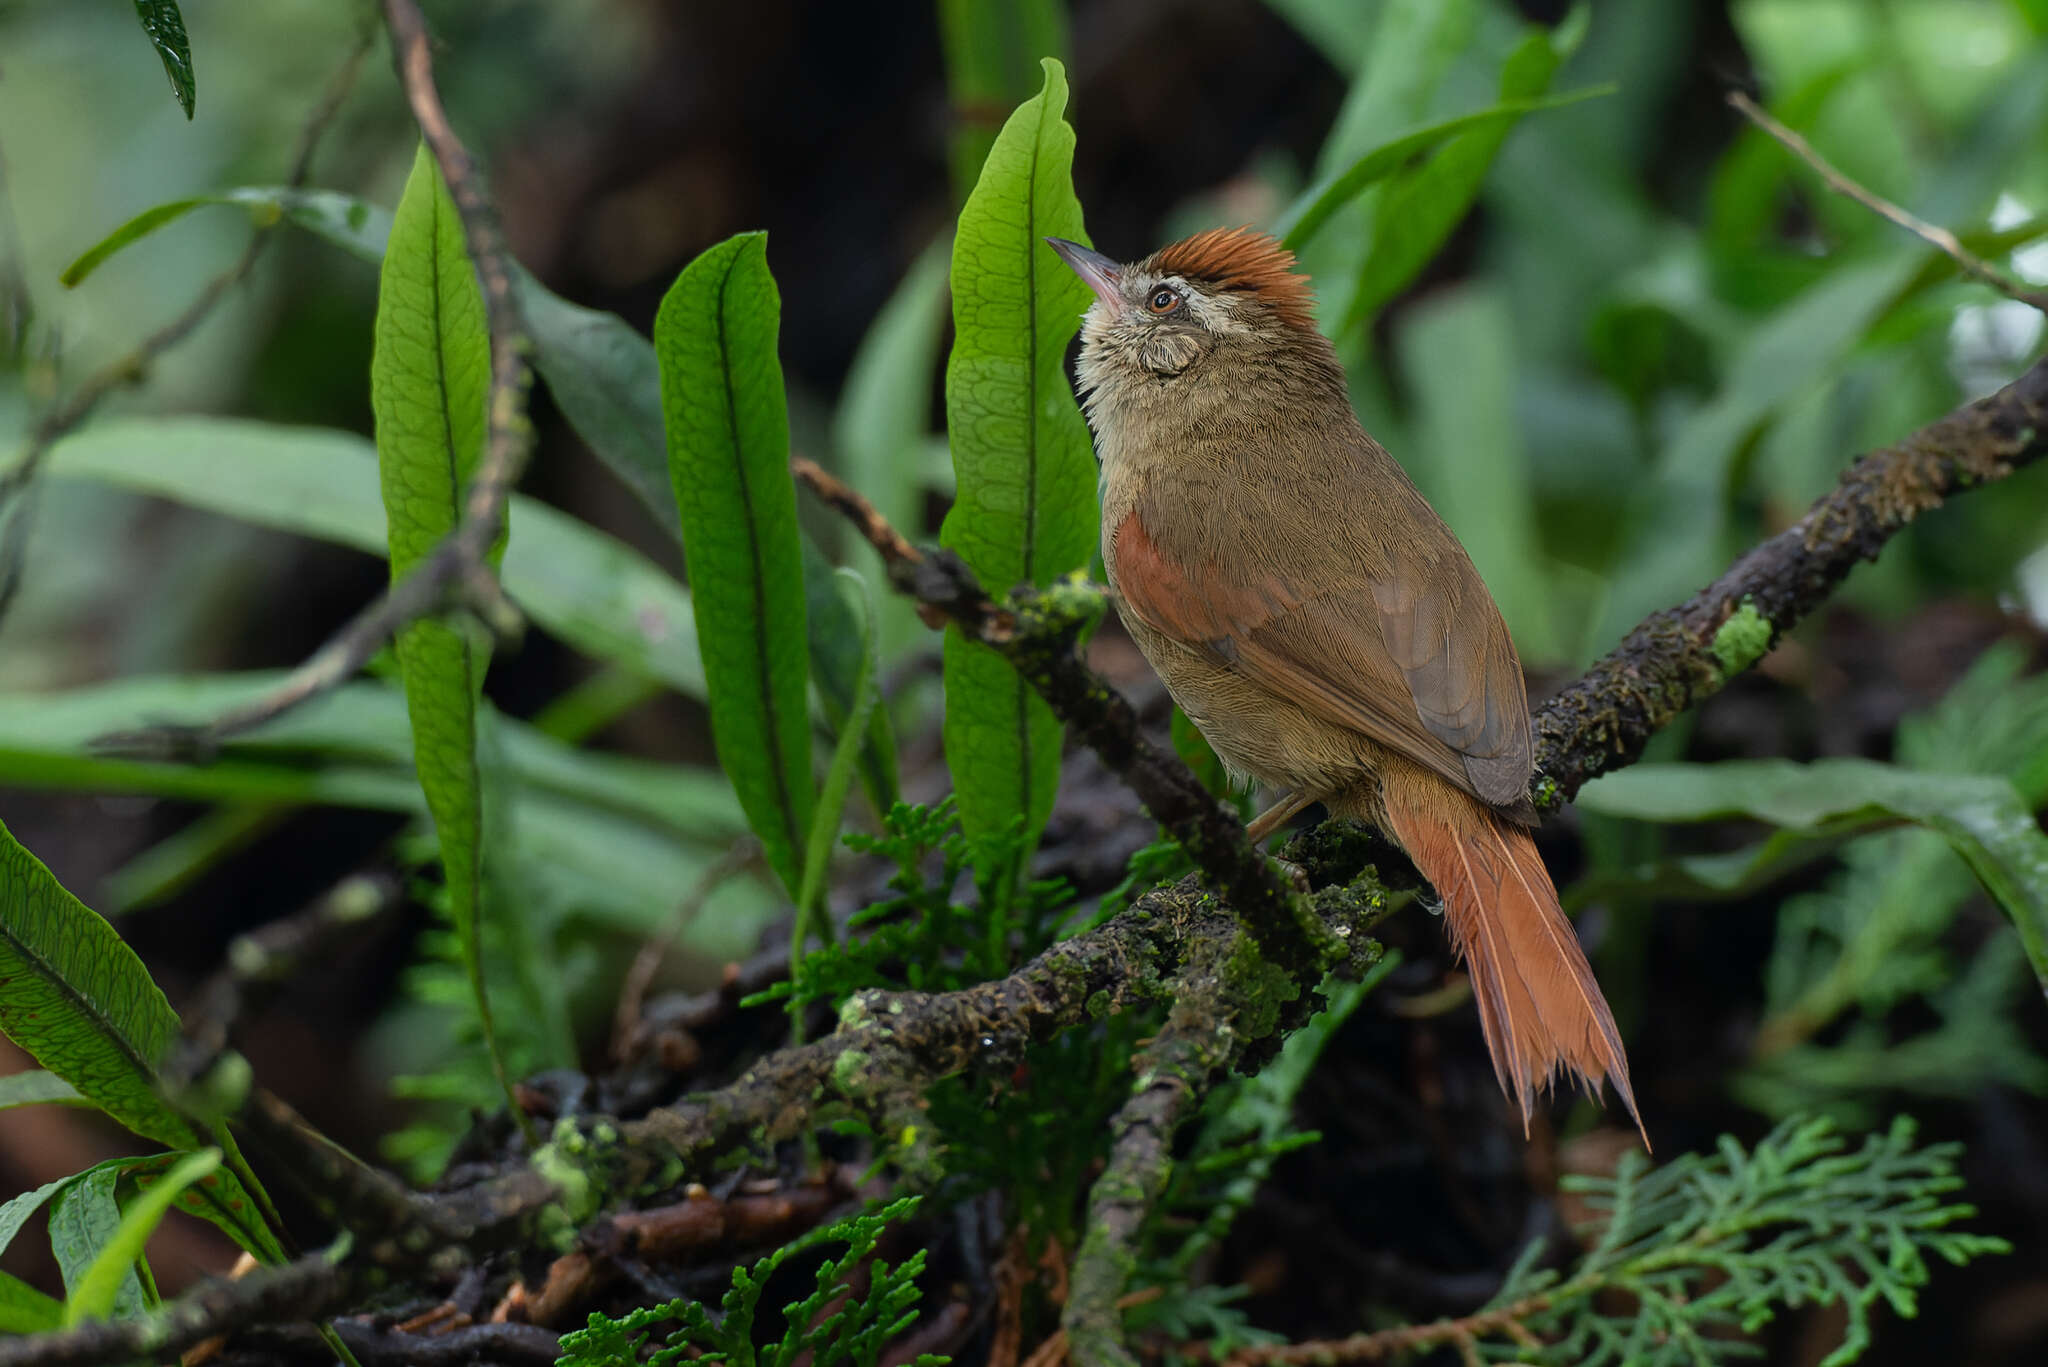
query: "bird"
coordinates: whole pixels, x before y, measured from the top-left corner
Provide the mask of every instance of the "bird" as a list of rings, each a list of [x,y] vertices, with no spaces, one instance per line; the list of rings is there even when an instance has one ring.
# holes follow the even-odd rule
[[[1077,386],[1101,466],[1101,554],[1120,619],[1169,692],[1238,781],[1266,783],[1287,795],[1248,829],[1259,842],[1311,803],[1377,827],[1406,852],[1441,900],[1453,949],[1467,964],[1493,1069],[1528,1127],[1539,1097],[1564,1073],[1595,1095],[1609,1082],[1645,1137],[1618,1028],[1530,834],[1538,819],[1528,792],[1533,767],[1529,704],[1518,655],[1501,613],[1462,544],[1352,410],[1343,364],[1315,324],[1312,284],[1280,241],[1248,228],[1219,228],[1187,237],[1128,264],[1064,238],[1045,241],[1094,293],[1081,321]]]

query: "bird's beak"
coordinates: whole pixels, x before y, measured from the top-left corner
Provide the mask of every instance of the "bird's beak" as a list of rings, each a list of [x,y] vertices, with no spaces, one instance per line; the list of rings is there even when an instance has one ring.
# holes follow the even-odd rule
[[[1114,310],[1121,308],[1122,304],[1119,288],[1121,267],[1116,261],[1085,246],[1063,239],[1048,236],[1045,241],[1090,288],[1105,307]]]

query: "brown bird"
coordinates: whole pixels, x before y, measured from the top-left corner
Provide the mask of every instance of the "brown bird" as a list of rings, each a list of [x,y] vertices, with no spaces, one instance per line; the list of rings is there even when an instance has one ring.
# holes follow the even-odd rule
[[[1337,355],[1313,324],[1310,283],[1275,239],[1244,229],[1203,232],[1128,265],[1068,241],[1047,240],[1097,295],[1084,317],[1078,374],[1103,473],[1102,554],[1124,623],[1175,699],[1237,778],[1274,785],[1290,795],[1252,824],[1258,840],[1311,802],[1376,825],[1401,845],[1444,901],[1451,940],[1468,964],[1493,1065],[1528,1121],[1538,1094],[1562,1067],[1594,1092],[1608,1079],[1640,1126],[1618,1030],[1527,829],[1537,821],[1527,790],[1532,768],[1529,710],[1519,659],[1501,614],[1464,549],[1394,460],[1357,422]]]

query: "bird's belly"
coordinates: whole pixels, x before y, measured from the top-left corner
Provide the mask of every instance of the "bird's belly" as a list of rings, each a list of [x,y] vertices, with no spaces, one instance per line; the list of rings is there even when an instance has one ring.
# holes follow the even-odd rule
[[[1361,733],[1331,723],[1128,615],[1124,624],[1177,703],[1201,731],[1234,777],[1320,794],[1354,786],[1374,773],[1379,747]]]

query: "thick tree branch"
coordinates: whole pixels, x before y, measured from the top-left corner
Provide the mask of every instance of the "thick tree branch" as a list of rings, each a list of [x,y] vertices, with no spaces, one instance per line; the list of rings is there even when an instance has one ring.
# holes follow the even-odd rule
[[[1537,775],[1532,792],[1539,809],[1553,809],[1572,798],[1589,779],[1632,762],[1652,735],[1758,661],[1787,629],[1821,606],[1859,562],[1874,559],[1892,536],[1947,497],[2002,479],[2048,452],[2048,358],[2043,358],[2013,383],[1914,432],[1902,441],[1864,456],[1797,523],[1751,549],[1716,580],[1686,602],[1650,616],[1581,677],[1539,707],[1534,717]]]
[[[657,1163],[679,1156],[690,1166],[739,1142],[767,1143],[804,1134],[823,1108],[845,1104],[870,1115],[885,1115],[901,1100],[986,1061],[1005,1062],[1019,1048],[1117,1008],[1166,1000],[1189,990],[1185,970],[1203,954],[1231,952],[1243,928],[1230,908],[1189,879],[1155,890],[1101,927],[1055,945],[1005,978],[944,994],[872,991],[856,994],[842,1008],[837,1030],[815,1041],[768,1055],[731,1085],[685,1100],[623,1127],[628,1141]],[[1363,964],[1378,952],[1367,933],[1387,909],[1376,882],[1351,870],[1333,887],[1305,902],[1320,932]],[[1258,1009],[1267,1019],[1262,1029],[1243,1031],[1245,1046],[1305,1016],[1306,991],[1286,972],[1248,969],[1206,981],[1201,999],[1221,1002],[1225,991],[1236,993],[1225,1016]]]

